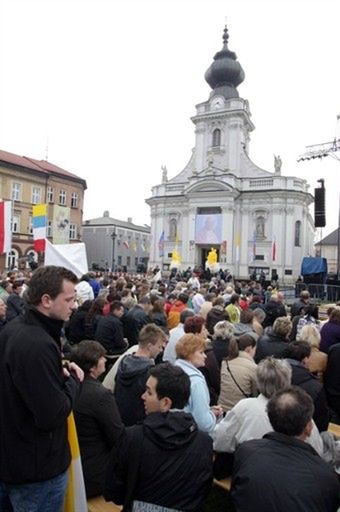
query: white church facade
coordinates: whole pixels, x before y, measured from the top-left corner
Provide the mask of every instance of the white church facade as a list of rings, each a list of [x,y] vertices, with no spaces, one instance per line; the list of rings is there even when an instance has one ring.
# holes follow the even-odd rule
[[[248,278],[250,274],[263,270],[269,278],[277,275],[281,283],[289,283],[299,277],[302,257],[313,254],[314,224],[308,208],[313,201],[307,182],[300,178],[281,175],[281,157],[275,157],[275,170],[271,172],[261,169],[252,162],[249,156],[250,133],[254,129],[248,102],[238,96],[237,86],[244,80],[244,73],[235,55],[228,47],[228,31],[225,27],[223,38],[223,49],[215,55],[214,61],[204,76],[212,89],[209,100],[196,106],[196,114],[192,119],[195,126],[195,145],[190,160],[184,169],[174,177],[168,180],[166,168],[163,168],[162,183],[153,187],[152,196],[146,200],[151,208],[151,244],[149,265],[166,269],[170,266],[174,250],[179,254],[182,268],[204,266],[208,252],[213,248],[216,250],[220,267],[228,270],[237,278]]]

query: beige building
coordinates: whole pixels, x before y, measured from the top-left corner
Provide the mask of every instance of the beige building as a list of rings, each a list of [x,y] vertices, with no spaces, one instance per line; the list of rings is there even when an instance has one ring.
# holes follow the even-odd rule
[[[80,242],[83,210],[84,194],[87,187],[85,180],[47,161],[40,161],[27,157],[23,157],[4,151],[0,151],[0,199],[12,201],[12,251],[6,256],[0,256],[0,269],[18,267],[22,268],[27,265],[27,258],[31,253],[36,261],[39,256],[34,252],[32,221],[32,208],[34,204],[48,203],[48,218],[47,237],[51,243],[57,243],[61,241],[59,235],[61,220],[63,218],[64,236],[63,242]]]

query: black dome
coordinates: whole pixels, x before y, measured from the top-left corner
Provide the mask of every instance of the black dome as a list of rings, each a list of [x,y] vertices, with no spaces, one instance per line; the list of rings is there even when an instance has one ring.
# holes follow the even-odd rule
[[[221,51],[217,52],[214,57],[214,61],[205,73],[205,79],[213,90],[210,96],[214,96],[218,94],[223,96],[227,99],[239,97],[238,91],[235,88],[244,81],[245,75],[243,70],[237,59],[236,54],[228,49],[228,41],[229,37],[227,27],[225,27],[223,37],[223,47]]]

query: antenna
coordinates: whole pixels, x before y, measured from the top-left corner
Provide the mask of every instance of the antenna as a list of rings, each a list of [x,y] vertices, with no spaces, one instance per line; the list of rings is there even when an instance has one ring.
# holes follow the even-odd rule
[[[47,136],[46,140],[45,155],[45,160],[48,161],[48,157],[49,145],[49,136]]]

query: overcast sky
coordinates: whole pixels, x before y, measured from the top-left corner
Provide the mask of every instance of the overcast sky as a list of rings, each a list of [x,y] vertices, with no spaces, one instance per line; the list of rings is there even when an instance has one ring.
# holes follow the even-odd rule
[[[249,100],[255,130],[251,135],[250,156],[254,163],[267,170],[273,170],[273,154],[279,154],[283,161],[282,174],[307,178],[313,192],[319,178],[325,178],[327,206],[327,226],[323,231],[323,236],[337,227],[340,186],[340,163],[329,157],[318,161],[296,163],[297,156],[304,152],[306,145],[330,141],[340,134],[336,119],[340,111],[339,29],[340,3],[335,0],[153,0],[2,0],[0,4],[0,149],[39,159],[45,159],[47,145],[49,161],[86,179],[88,187],[85,197],[84,219],[99,217],[108,209],[111,216],[124,220],[129,216],[138,224],[150,223],[149,208],[143,200],[151,195],[151,187],[161,182],[161,165],[167,165],[169,179],[179,173],[189,160],[195,142],[193,125],[190,119],[195,113],[195,104],[208,100],[210,89],[203,76],[215,53],[222,48],[222,35],[226,18],[229,31],[229,48],[235,51],[247,77],[238,89],[241,97]]]

